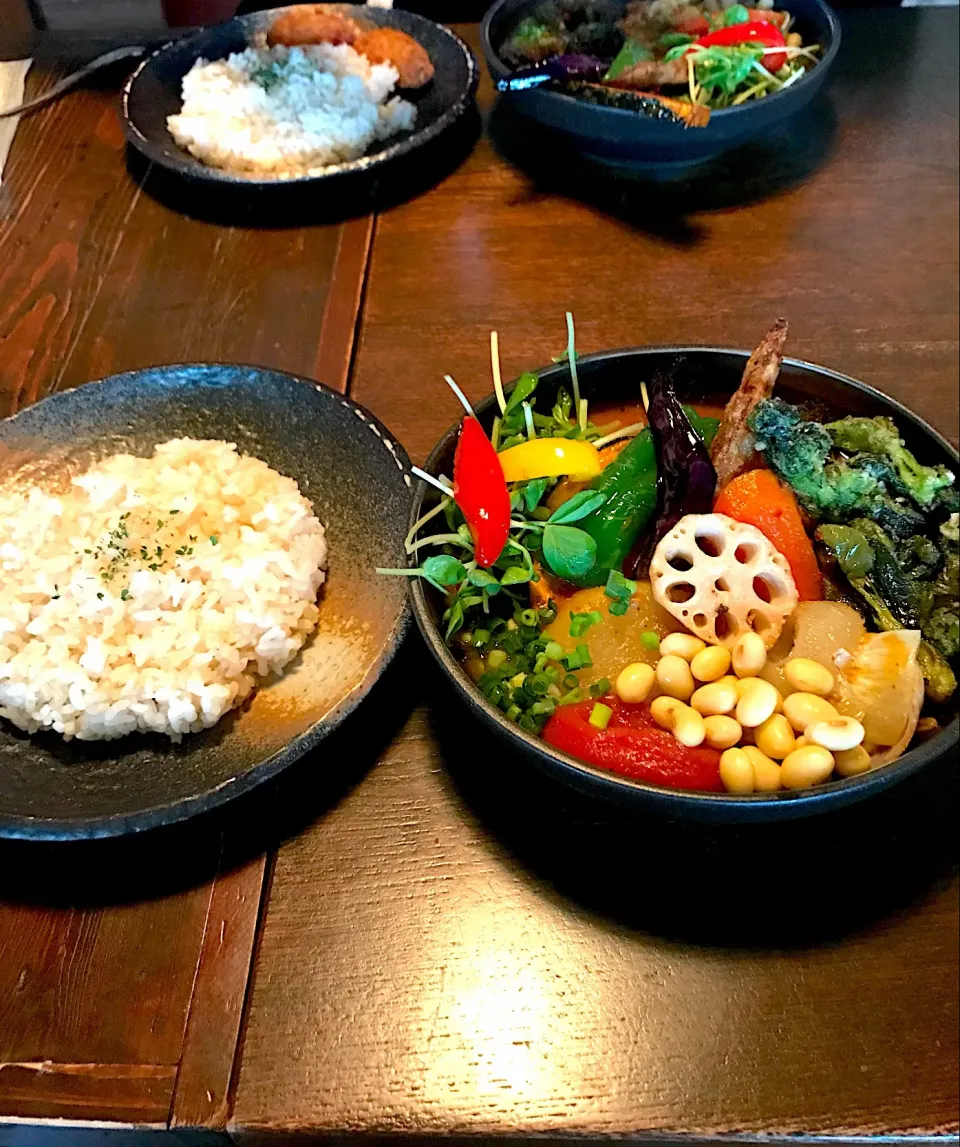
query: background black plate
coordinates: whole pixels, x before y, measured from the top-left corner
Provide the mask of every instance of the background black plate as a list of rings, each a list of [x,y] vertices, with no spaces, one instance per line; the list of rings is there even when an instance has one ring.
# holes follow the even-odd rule
[[[512,723],[479,692],[445,644],[437,622],[443,605],[419,578],[411,586],[415,618],[432,653],[472,712],[499,737],[506,750],[518,753],[543,772],[568,785],[622,805],[705,822],[770,821],[802,817],[861,800],[913,774],[938,759],[955,754],[960,730],[957,709],[960,692],[949,702],[948,726],[933,738],[902,756],[898,761],[868,773],[803,790],[751,795],[710,794],[676,790],[637,781],[596,767],[561,752]],[[620,404],[638,402],[640,382],[677,364],[673,379],[682,399],[689,402],[724,402],[739,385],[748,352],[704,347],[659,347],[616,350],[585,356],[577,361],[581,392],[594,404]],[[957,452],[931,427],[901,404],[860,382],[821,367],[791,359],[785,359],[775,393],[789,401],[802,402],[838,418],[846,414],[894,417],[909,448],[926,464],[942,463],[957,472]],[[441,438],[424,467],[433,474],[451,473],[459,421]],[[563,364],[537,371],[540,381],[537,392],[540,404],[549,410],[559,385],[569,386],[569,369]],[[488,431],[496,408],[492,394],[474,408]],[[421,481],[411,511],[410,526],[419,518],[428,487]]]
[[[819,43],[823,51],[817,65],[788,89],[738,107],[713,112],[704,128],[688,128],[646,117],[629,110],[596,106],[561,92],[537,88],[504,96],[530,122],[533,130],[545,130],[574,141],[584,156],[612,164],[690,164],[702,162],[750,139],[763,136],[806,106],[821,89],[840,46],[840,26],[832,10],[821,0],[778,0],[777,6],[792,13],[805,44]],[[482,49],[493,80],[505,77],[511,70],[499,57],[499,49],[518,21],[538,8],[540,0],[497,0],[485,17],[481,28]]]
[[[271,24],[276,15],[291,9],[275,9],[244,15],[167,43],[145,59],[128,80],[123,93],[123,125],[128,140],[143,156],[184,177],[240,188],[277,188],[329,182],[380,170],[438,138],[472,107],[478,76],[477,62],[468,47],[450,30],[410,12],[348,5],[339,7],[377,25],[397,28],[408,33],[426,49],[436,70],[433,80],[421,90],[400,93],[417,107],[417,121],[414,131],[372,144],[367,154],[357,159],[325,168],[320,174],[281,180],[249,178],[208,166],[177,145],[166,126],[167,117],[181,110],[181,81],[199,56],[214,61],[247,47],[254,32]]]
[[[65,742],[55,734],[25,735],[0,718],[0,836],[60,840],[119,835],[177,821],[219,805],[273,776],[317,744],[355,709],[393,657],[409,624],[404,578],[376,578],[374,567],[406,565],[403,543],[411,500],[405,452],[374,417],[338,393],[279,372],[238,365],[163,366],[121,375],[47,399],[0,424],[0,481],[33,476],[55,480],[119,450],[147,456],[157,444],[178,436],[227,440],[296,480],[327,529],[330,573],[321,593],[319,631],[282,678],[258,690],[249,703],[206,732],[185,737],[178,746],[161,736],[137,735],[111,742]],[[316,755],[317,768],[329,767],[321,752]]]

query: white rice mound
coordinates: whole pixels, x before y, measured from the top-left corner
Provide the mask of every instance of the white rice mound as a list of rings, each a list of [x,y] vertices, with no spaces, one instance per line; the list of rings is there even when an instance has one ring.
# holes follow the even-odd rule
[[[296,655],[318,623],[317,598],[328,556],[324,528],[294,482],[255,458],[239,455],[234,444],[183,438],[158,446],[151,459],[116,454],[74,480],[68,494],[57,497],[35,485],[0,490],[0,715],[30,734],[44,729],[82,740],[114,739],[137,731],[162,733],[174,740],[212,726],[253,691],[258,679],[283,669]]]
[[[398,80],[398,72],[389,63],[372,64],[348,45],[319,44],[303,47],[252,47],[214,63],[199,58],[182,81],[183,106],[179,114],[168,116],[167,125],[176,142],[208,165],[253,177],[283,179],[317,173],[327,166],[361,157],[373,141],[412,129],[417,114],[414,105],[398,97],[389,98]]]

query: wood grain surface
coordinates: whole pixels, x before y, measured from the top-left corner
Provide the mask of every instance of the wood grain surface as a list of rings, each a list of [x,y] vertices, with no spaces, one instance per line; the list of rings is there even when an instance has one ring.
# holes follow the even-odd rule
[[[956,769],[934,772],[888,799],[805,825],[719,831],[627,817],[554,789],[484,736],[413,644],[379,723],[401,723],[385,753],[356,749],[360,784],[279,849],[255,969],[231,1128],[240,1141],[269,1142],[281,1135],[523,1136],[744,1135],[955,1135],[958,1103]],[[564,345],[564,310],[574,311],[583,351],[641,343],[715,343],[748,348],[780,313],[790,317],[792,353],[855,375],[905,400],[957,440],[957,20],[955,12],[851,13],[829,98],[766,154],[751,152],[703,177],[667,186],[640,184],[545,157],[487,102],[490,132],[464,166],[434,191],[379,217],[351,388],[421,459],[457,413],[441,381],[448,371],[475,397],[489,392],[488,331],[498,328],[506,376],[549,361]]]
[[[318,361],[326,363],[331,386],[345,387],[369,245],[369,223],[358,228],[234,204],[223,219],[205,203],[127,159],[112,90],[80,92],[20,124],[0,191],[0,417],[54,392],[111,373],[164,362],[221,360],[257,363],[311,376]],[[235,824],[217,821],[200,829],[128,844],[46,848],[11,844],[0,847],[0,1116],[65,1118],[216,1128],[224,1123],[267,863],[267,841],[254,850],[234,848]],[[31,92],[41,90],[50,77],[40,68],[30,74]]]

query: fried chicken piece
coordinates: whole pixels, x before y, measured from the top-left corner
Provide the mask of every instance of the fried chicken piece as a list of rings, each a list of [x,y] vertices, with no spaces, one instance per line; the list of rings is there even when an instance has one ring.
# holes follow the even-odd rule
[[[267,45],[302,46],[323,43],[355,45],[356,41],[364,34],[365,29],[360,23],[330,4],[294,5],[277,17],[267,32]]]
[[[415,39],[396,28],[380,27],[364,34],[353,45],[356,51],[360,52],[373,64],[387,62],[399,72],[399,86],[403,88],[420,88],[433,78],[434,68],[427,52]]]
[[[653,87],[686,85],[688,81],[688,65],[683,57],[669,61],[641,61],[625,69],[612,82],[607,81],[613,86],[630,90],[647,89]]]
[[[747,418],[760,402],[770,397],[780,371],[788,328],[787,320],[779,318],[747,361],[739,388],[727,403],[721,423],[710,449],[711,459],[717,474],[717,490],[721,489],[738,474],[763,464],[756,450],[754,436],[747,424]]]

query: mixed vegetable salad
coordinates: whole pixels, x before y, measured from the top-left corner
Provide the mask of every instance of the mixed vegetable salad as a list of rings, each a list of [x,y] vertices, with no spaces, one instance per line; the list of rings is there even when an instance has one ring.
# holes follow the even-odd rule
[[[424,579],[442,596],[444,637],[487,700],[519,726],[585,762],[666,787],[741,793],[800,788],[880,767],[938,728],[937,708],[956,690],[954,663],[960,650],[960,501],[952,472],[917,461],[889,418],[850,417],[824,422],[774,396],[788,325],[778,320],[747,363],[740,387],[717,418],[680,402],[670,376],[654,376],[641,385],[642,407],[607,424],[593,416],[580,389],[572,317],[567,315],[569,380],[548,404],[540,401],[538,375],[526,372],[507,395],[501,385],[496,334],[490,339],[497,410],[489,437],[452,378],[447,379],[465,408],[450,479],[417,472],[439,495],[405,540],[416,567],[378,572]]]
[[[598,0],[569,4],[561,0],[544,0],[532,15],[520,19],[504,43],[499,54],[516,71],[497,85],[503,90],[520,90],[547,83],[595,102],[635,108],[646,114],[666,114],[689,126],[705,126],[711,111],[734,107],[784,89],[797,82],[817,60],[820,45],[806,45],[787,11],[774,9],[772,0],[758,0],[755,8],[727,0],[632,0],[624,10]]]

